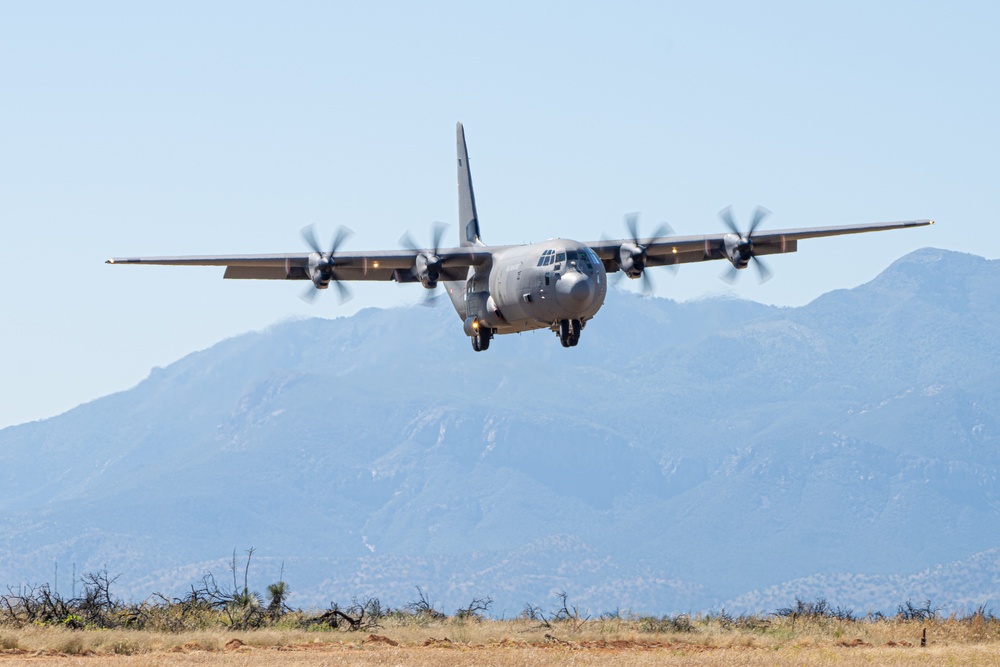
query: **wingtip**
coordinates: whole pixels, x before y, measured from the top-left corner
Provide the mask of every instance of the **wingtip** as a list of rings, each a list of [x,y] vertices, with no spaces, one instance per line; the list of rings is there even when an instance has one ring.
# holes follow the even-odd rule
[[[112,258],[110,259],[108,259],[104,262],[107,264],[114,264],[115,262],[116,261]]]

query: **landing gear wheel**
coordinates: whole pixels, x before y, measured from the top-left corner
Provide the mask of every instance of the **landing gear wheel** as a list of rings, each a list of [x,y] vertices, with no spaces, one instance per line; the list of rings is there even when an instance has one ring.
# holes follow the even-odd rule
[[[569,346],[575,346],[578,344],[582,327],[582,323],[578,320],[572,320],[570,330],[568,342]]]
[[[563,347],[572,347],[578,344],[580,335],[583,325],[580,320],[561,320],[559,323],[559,335],[560,341]]]
[[[471,337],[473,349],[478,352],[481,351],[486,351],[489,347],[493,332],[481,330]]]

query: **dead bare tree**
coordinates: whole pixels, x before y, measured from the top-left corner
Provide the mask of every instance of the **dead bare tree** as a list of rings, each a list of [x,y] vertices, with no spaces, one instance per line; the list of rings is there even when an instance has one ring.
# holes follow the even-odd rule
[[[552,627],[549,621],[546,617],[541,607],[536,606],[526,603],[524,608],[519,616],[526,620],[539,623],[539,627],[551,628]]]
[[[332,602],[329,609],[320,616],[310,620],[309,623],[322,623],[334,628],[339,628],[346,624],[348,630],[353,631],[365,629],[374,629],[380,627],[380,622],[388,612],[378,598],[374,597],[359,601],[356,597],[349,606],[343,609],[336,603]]]
[[[489,610],[493,602],[492,598],[488,596],[487,598],[474,597],[471,602],[467,606],[456,611],[456,618],[462,620],[472,620],[481,621],[483,617]]]
[[[417,585],[418,599],[404,606],[404,609],[408,611],[415,616],[427,619],[442,619],[446,617],[445,614],[436,610],[420,587]]]
[[[556,594],[560,601],[560,608],[552,618],[553,621],[571,622],[574,626],[574,630],[578,630],[590,617],[589,616],[581,617],[579,610],[575,605],[570,608],[567,602],[567,593],[563,591]]]

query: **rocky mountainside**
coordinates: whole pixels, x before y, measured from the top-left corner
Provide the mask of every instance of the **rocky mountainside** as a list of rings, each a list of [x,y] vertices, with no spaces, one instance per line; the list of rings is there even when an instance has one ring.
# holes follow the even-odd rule
[[[825,295],[803,308],[779,308],[725,299],[680,303],[615,293],[572,350],[563,349],[549,332],[499,337],[487,353],[474,354],[451,307],[363,311],[347,319],[290,321],[225,341],[154,372],[135,388],[85,404],[58,417],[0,430],[0,583],[51,581],[54,574],[108,567],[131,596],[181,590],[210,570],[223,575],[229,553],[256,546],[255,570],[261,588],[277,578],[282,563],[299,605],[376,593],[393,605],[411,601],[417,585],[448,609],[476,595],[494,597],[494,612],[516,613],[528,602],[545,606],[560,589],[594,613],[621,607],[659,613],[757,605],[793,591],[863,608],[891,598],[884,586],[865,599],[872,577],[891,578],[898,601],[932,596],[943,606],[1000,601],[995,575],[1000,531],[1000,262],[929,248],[904,257],[867,285]],[[947,565],[947,585],[932,583],[934,568]]]

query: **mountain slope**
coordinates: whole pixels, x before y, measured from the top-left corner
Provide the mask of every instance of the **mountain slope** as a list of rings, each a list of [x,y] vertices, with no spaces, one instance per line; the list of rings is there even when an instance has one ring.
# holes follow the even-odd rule
[[[351,318],[287,322],[228,340],[154,372],[134,389],[94,401],[57,417],[0,431],[0,581],[49,580],[54,561],[87,569],[108,565],[136,595],[191,583],[190,574],[237,547],[257,546],[263,577],[276,577],[280,560],[305,605],[368,592],[402,598],[418,584],[454,606],[470,594],[492,595],[507,610],[545,601],[553,589],[566,589],[597,610],[631,606],[654,612],[697,609],[792,580],[850,572],[889,575],[913,572],[999,547],[997,426],[1000,415],[1000,262],[928,248],[904,257],[866,286],[827,294],[803,308],[778,308],[727,299],[684,303],[616,294],[584,332],[580,347],[564,350],[549,332],[498,338],[487,354],[472,354],[454,311],[443,309],[364,310]]]

